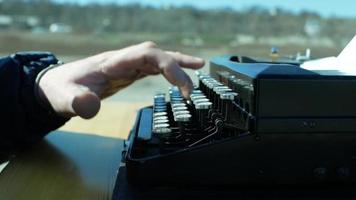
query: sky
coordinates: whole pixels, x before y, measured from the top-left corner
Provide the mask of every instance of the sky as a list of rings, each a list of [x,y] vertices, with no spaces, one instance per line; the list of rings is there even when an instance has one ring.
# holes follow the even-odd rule
[[[75,3],[86,4],[95,2],[96,3],[115,3],[122,4],[139,3],[145,5],[149,5],[157,7],[165,6],[170,5],[181,6],[188,5],[202,9],[225,8],[231,8],[236,10],[240,10],[246,8],[256,5],[263,6],[270,9],[277,7],[286,9],[294,12],[298,12],[304,10],[314,11],[325,17],[340,16],[338,17],[356,18],[356,0],[52,0],[57,2],[64,3],[68,2]]]

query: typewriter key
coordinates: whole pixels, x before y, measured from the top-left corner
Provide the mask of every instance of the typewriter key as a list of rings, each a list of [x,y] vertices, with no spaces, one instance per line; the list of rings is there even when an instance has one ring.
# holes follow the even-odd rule
[[[166,116],[167,114],[167,112],[154,112],[153,115],[155,117],[162,116]]]
[[[154,124],[158,124],[167,123],[170,121],[167,119],[157,119],[159,120],[154,120]]]
[[[227,86],[217,86],[213,88],[213,91],[216,92],[219,90],[224,89],[229,89],[229,87]]]
[[[154,129],[167,128],[169,127],[169,124],[167,123],[159,123],[161,124],[156,124],[154,125]]]
[[[221,93],[220,96],[221,99],[234,100],[234,99],[238,94],[234,92],[227,92],[225,93]]]
[[[169,128],[161,128],[157,129],[154,129],[153,132],[157,134],[166,134],[171,133],[171,129]]]
[[[164,120],[169,118],[166,116],[156,116],[158,117],[154,117],[154,121],[157,120]]]
[[[221,93],[220,96],[221,102],[220,100],[219,108],[221,113],[223,114],[225,122],[230,120],[230,113],[229,115],[231,108],[231,101],[233,101],[238,94],[234,92],[227,92],[225,93]]]
[[[165,98],[165,93],[158,93],[156,94],[155,94],[154,98]]]
[[[202,91],[198,90],[194,90],[190,93],[193,94],[202,94]]]
[[[187,105],[184,103],[175,103],[171,105],[172,108],[185,106]]]
[[[165,112],[167,109],[167,107],[154,107],[154,111],[157,112]]]
[[[190,120],[192,116],[189,114],[183,114],[179,115],[176,115],[175,117],[175,121],[180,122],[186,122],[190,121]]]
[[[207,97],[204,95],[198,95],[200,96],[197,95],[195,96],[191,96],[191,100],[193,101],[199,99],[203,99]]]
[[[157,109],[162,108],[167,108],[167,105],[165,104],[154,104],[153,107],[155,108],[159,108]]]
[[[154,103],[154,105],[166,105],[166,101],[162,100],[155,100]]]
[[[155,109],[154,112],[166,112],[168,110],[166,109]]]
[[[207,126],[207,118],[209,109],[212,107],[212,103],[210,102],[200,102],[202,103],[195,104],[196,112],[197,117],[199,122],[200,122],[200,127],[203,128],[206,126]]]
[[[174,116],[185,114],[189,114],[189,111],[187,110],[181,110],[183,111],[178,111],[174,113]]]
[[[221,89],[217,89],[215,92],[220,95],[222,93],[229,92],[233,90],[229,88],[219,88]]]
[[[193,100],[194,104],[198,104],[202,102],[209,102],[209,99],[205,98],[201,98],[203,99],[198,99],[194,101]]]
[[[171,101],[182,101],[185,100],[181,97],[173,97],[172,96]]]
[[[212,105],[212,103],[210,102],[202,102],[195,104],[195,108],[198,109],[210,109]]]
[[[185,110],[187,110],[187,107],[185,106],[180,106],[182,107],[178,107],[172,108],[173,112]]]

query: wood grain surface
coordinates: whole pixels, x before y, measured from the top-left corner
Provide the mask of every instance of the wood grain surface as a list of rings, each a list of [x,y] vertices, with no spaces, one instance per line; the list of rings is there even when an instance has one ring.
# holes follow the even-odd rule
[[[0,200],[25,200],[32,199],[41,200],[45,199],[56,200],[72,200],[111,199],[120,165],[123,142],[122,138],[126,138],[133,125],[138,109],[149,103],[133,103],[111,102],[104,101],[100,113],[94,118],[90,120],[85,120],[78,118],[74,118],[59,130],[51,133],[42,141],[31,148],[19,153],[15,156],[11,157],[9,163],[0,174]],[[0,164],[7,160],[1,160]]]

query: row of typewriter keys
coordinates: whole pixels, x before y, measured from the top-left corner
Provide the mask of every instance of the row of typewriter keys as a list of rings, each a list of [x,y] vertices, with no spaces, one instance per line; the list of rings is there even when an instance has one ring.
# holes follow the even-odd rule
[[[165,138],[170,137],[173,132],[173,127],[169,124],[169,120],[167,108],[167,103],[165,100],[165,93],[159,93],[155,95],[154,100],[153,113],[152,132],[157,134]],[[169,95],[171,111],[173,115],[173,119],[176,124],[181,128],[187,127],[187,125],[191,122],[192,116],[184,99],[181,94],[180,90],[176,86],[169,88]]]
[[[170,97],[171,106],[174,119],[175,122],[188,122],[191,120],[192,116],[189,111],[187,105],[178,88],[179,87],[174,86],[172,87],[171,87],[169,91]]]
[[[165,94],[163,93],[159,93],[154,96],[153,115],[152,128],[152,132],[153,132],[157,134],[167,134],[171,133],[171,129],[169,123],[167,112],[167,104],[165,98]]]
[[[239,94],[235,92],[234,93],[232,89],[218,81],[208,75],[200,74],[202,73],[198,72],[197,75],[199,79],[199,87],[203,93],[205,93],[210,100],[211,98],[211,100],[213,104],[212,108],[220,113],[224,119],[224,121],[229,121],[230,116],[229,113],[231,109],[231,101],[235,100],[235,99],[238,95]]]

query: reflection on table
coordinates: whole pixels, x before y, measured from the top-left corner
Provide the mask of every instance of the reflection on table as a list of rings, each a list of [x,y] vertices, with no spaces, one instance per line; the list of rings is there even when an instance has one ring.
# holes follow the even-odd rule
[[[14,199],[18,200],[25,199],[111,199],[121,158],[122,140],[113,138],[82,134],[74,134],[70,132],[57,131],[48,135],[42,142],[10,159],[10,164],[0,173],[0,193],[1,199]]]

